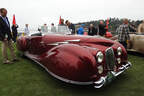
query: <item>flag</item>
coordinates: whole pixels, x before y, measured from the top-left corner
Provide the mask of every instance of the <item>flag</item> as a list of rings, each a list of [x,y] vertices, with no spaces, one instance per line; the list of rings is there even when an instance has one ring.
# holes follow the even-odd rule
[[[59,24],[61,24],[61,17],[60,15]]]
[[[106,28],[107,32],[106,30],[106,36],[107,38],[111,38],[112,36],[111,31],[110,33],[108,29],[109,27],[109,19],[107,19],[106,24]]]
[[[12,24],[15,25],[16,24],[15,15],[13,15],[13,20]]]
[[[109,25],[108,27],[109,23],[109,19],[107,19],[106,24],[107,33],[108,31]]]
[[[106,23],[107,23],[108,26],[109,22],[109,20],[108,18]]]

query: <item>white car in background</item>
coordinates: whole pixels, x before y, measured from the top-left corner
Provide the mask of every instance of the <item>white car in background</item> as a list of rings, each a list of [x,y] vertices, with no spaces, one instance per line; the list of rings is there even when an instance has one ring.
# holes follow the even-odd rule
[[[131,51],[133,51],[138,52],[144,54],[144,45],[143,47],[144,43],[144,33],[130,33],[130,42],[128,44],[128,49],[126,50]],[[117,35],[113,37],[110,39],[112,40],[118,41],[118,36]]]
[[[134,51],[144,54],[144,45],[143,47],[144,43],[144,34],[137,33],[139,34],[130,34],[130,43],[128,45],[128,50],[133,51]]]

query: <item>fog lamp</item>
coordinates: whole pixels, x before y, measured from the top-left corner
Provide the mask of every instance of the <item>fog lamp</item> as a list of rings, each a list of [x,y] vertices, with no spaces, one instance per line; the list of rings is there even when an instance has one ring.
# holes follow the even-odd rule
[[[101,65],[97,67],[99,75],[100,74],[104,73],[103,72],[103,66]]]
[[[118,65],[119,64],[121,63],[121,58],[117,58]]]

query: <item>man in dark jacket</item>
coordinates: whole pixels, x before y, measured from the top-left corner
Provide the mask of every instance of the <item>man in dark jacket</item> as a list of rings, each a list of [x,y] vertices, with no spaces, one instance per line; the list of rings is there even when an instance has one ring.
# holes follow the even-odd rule
[[[7,10],[5,8],[1,8],[0,11],[0,39],[2,42],[2,49],[3,63],[5,64],[9,64],[13,62],[13,61],[17,61],[16,57],[14,53],[14,49],[12,45],[12,39],[11,41],[12,37],[10,27],[9,21],[7,17]],[[8,60],[7,52],[7,48],[9,48],[11,53],[12,58],[12,62]]]
[[[129,28],[130,32],[137,32],[136,26],[133,24],[129,24]]]
[[[99,29],[99,35],[101,36],[105,36],[106,32],[106,26],[102,20],[101,19],[99,26],[98,25]]]
[[[15,43],[16,41],[16,40],[18,32],[17,31],[18,25],[14,24],[13,23],[12,30],[13,38],[12,38]]]
[[[97,29],[93,26],[95,25],[91,24],[90,25],[88,32],[88,35],[92,36],[97,35]]]

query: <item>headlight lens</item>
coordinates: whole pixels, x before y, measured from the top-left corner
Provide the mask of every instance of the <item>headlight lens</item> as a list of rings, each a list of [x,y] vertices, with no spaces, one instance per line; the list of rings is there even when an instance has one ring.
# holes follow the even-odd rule
[[[118,46],[117,51],[118,56],[122,55],[122,49],[123,48],[119,47]]]
[[[103,72],[103,66],[101,65],[97,67],[99,75],[100,74],[104,73]]]
[[[98,52],[96,56],[97,60],[98,63],[102,63],[104,58],[104,56],[102,52]]]

